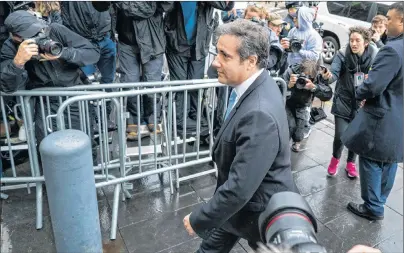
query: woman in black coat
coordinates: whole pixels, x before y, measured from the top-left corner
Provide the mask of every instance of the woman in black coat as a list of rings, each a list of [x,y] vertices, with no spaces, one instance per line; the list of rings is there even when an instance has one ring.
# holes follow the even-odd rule
[[[355,98],[355,89],[365,78],[378,51],[377,47],[371,42],[371,35],[369,29],[362,27],[351,27],[349,35],[349,44],[339,50],[331,65],[331,71],[327,71],[322,77],[330,83],[337,81],[333,100],[333,104],[331,112],[335,118],[335,132],[333,146],[333,154],[328,169],[328,175],[333,176],[337,175],[339,162],[343,149],[343,144],[341,140],[341,136],[355,116],[361,104]],[[346,170],[348,177],[354,178],[358,177],[355,163],[356,155],[352,151],[348,151]]]

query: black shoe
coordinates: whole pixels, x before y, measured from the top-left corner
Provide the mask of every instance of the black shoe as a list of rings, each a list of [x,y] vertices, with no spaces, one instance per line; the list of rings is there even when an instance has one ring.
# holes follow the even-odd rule
[[[348,207],[347,205],[348,210],[357,215],[361,217],[365,218],[369,220],[383,220],[384,218],[384,216],[379,216],[375,215],[362,204],[358,204],[351,202],[349,202]]]

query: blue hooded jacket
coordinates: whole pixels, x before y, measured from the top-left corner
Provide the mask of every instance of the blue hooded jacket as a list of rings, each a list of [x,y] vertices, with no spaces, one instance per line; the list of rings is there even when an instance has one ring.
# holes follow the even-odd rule
[[[312,24],[314,20],[315,13],[313,9],[304,6],[299,8],[298,13],[298,24],[299,28],[295,27],[289,31],[288,38],[290,39],[294,37],[303,40],[302,49],[297,53],[288,53],[288,65],[299,64],[304,59],[310,59],[316,61],[318,61],[322,51],[322,39],[318,32],[313,28]]]

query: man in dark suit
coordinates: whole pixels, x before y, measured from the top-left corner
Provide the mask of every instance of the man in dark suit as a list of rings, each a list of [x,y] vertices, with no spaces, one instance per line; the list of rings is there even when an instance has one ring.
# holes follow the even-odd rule
[[[219,132],[213,148],[213,159],[216,163],[218,168],[218,176],[217,187],[213,197],[205,204],[184,218],[184,226],[191,235],[195,233],[204,239],[198,252],[221,253],[229,252],[241,237],[246,239],[253,248],[260,239],[258,228],[258,216],[266,207],[272,194],[283,191],[296,191],[291,172],[288,124],[282,96],[277,85],[265,69],[269,45],[267,30],[263,27],[251,21],[241,19],[221,26],[217,29],[218,41],[217,48],[218,54],[213,64],[218,71],[219,82],[234,87],[230,97],[224,123]]]
[[[404,56],[403,41],[404,19],[404,2],[398,2],[390,6],[387,16],[388,20],[387,27],[388,40],[385,46],[380,49],[368,74],[368,78],[361,85],[356,88],[356,100],[366,101],[363,107],[352,121],[342,137],[342,141],[348,149],[359,155],[359,166],[361,189],[361,195],[364,204],[348,203],[348,210],[359,216],[372,220],[382,220],[384,216],[384,206],[394,184],[398,163],[403,161],[403,78]]]

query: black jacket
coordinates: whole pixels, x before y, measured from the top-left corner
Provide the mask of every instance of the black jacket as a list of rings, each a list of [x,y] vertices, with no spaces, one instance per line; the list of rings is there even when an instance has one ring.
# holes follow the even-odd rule
[[[227,11],[231,10],[234,6],[234,2],[230,1],[227,5],[225,1],[218,1],[214,2],[198,2],[197,5],[196,51],[196,60],[200,60],[206,57],[208,54],[213,31],[215,30],[219,23],[219,14],[213,19],[213,14],[214,8]],[[174,2],[174,8],[166,13],[165,20],[164,19],[165,27],[164,26],[167,42],[167,52],[173,54],[191,57],[191,47],[188,43],[184,26],[183,16],[181,4],[180,2]]]
[[[223,227],[245,232],[246,236],[256,238],[247,238],[252,242],[259,241],[257,220],[259,215],[266,207],[273,194],[284,191],[296,191],[291,171],[288,123],[282,96],[274,80],[269,76],[266,70],[256,79],[240,98],[219,131],[212,150],[213,160],[217,165],[218,170],[217,187],[213,197],[206,203],[192,212],[190,218],[190,223],[195,232],[202,238],[206,239],[214,229]]]
[[[60,1],[61,6],[61,10],[63,23],[66,27],[75,32],[83,37],[92,41],[98,41],[103,39],[106,35],[110,33],[111,29],[111,17],[109,11],[100,12],[95,9],[90,1],[85,2],[79,1]]]
[[[40,61],[32,59],[25,64],[24,68],[20,69],[14,64],[13,60],[17,53],[19,44],[15,44],[10,38],[6,41],[1,49],[0,60],[0,90],[4,92],[14,92],[14,91],[27,88],[28,89],[44,87],[67,87],[82,84],[79,73],[79,67],[96,63],[99,59],[99,50],[95,47],[86,39],[68,29],[64,26],[56,23],[49,24],[49,37],[53,40],[62,43],[64,47],[63,53],[58,60],[50,61]]]
[[[124,44],[131,45],[135,53],[140,53],[142,65],[160,55],[165,53],[166,47],[166,39],[164,33],[163,13],[168,11],[174,6],[173,2],[137,1],[128,1],[126,2],[93,2],[94,7],[99,11],[104,11],[109,9],[113,3],[112,8],[117,16],[112,18],[116,20],[116,31],[118,35],[118,40]]]
[[[387,41],[386,45],[380,50],[375,59],[367,78],[361,86],[357,87],[355,94],[357,100],[360,101],[366,99],[366,103],[352,122],[342,137],[342,141],[346,147],[361,156],[376,161],[390,163],[398,163],[403,162],[403,89],[404,59],[403,38],[403,34]]]
[[[331,83],[337,80],[336,84],[331,112],[334,115],[351,121],[356,115],[360,103],[355,98],[355,90],[354,75],[358,70],[366,74],[368,73],[372,63],[378,51],[377,47],[371,42],[362,56],[358,58],[351,53],[350,46],[348,45],[339,50],[334,59],[331,66],[332,78],[328,81]],[[348,63],[348,57],[351,57],[357,63],[350,67]]]
[[[328,101],[333,97],[333,92],[331,88],[325,80],[324,81],[322,77],[319,73],[312,81],[316,86],[315,91],[312,91],[304,89],[299,89],[295,86],[291,88],[288,88],[288,92],[290,95],[287,100],[287,104],[291,105],[294,107],[306,107],[311,105],[314,98],[315,97],[319,98],[322,101]],[[297,71],[292,70],[299,66],[290,66],[284,74],[283,77],[286,83],[289,83],[290,75]]]

